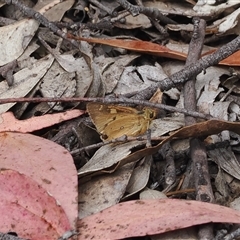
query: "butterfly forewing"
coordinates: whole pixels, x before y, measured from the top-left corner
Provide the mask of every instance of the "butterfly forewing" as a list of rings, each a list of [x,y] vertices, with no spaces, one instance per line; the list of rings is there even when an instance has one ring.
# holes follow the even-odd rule
[[[146,108],[141,111],[139,111],[133,108],[120,106],[116,105],[108,105],[96,103],[88,103],[87,106],[87,110],[90,116],[98,131],[102,136],[104,140],[108,140],[120,137],[124,135],[131,136],[137,136],[144,133],[148,128],[151,121],[155,116],[154,110]]]

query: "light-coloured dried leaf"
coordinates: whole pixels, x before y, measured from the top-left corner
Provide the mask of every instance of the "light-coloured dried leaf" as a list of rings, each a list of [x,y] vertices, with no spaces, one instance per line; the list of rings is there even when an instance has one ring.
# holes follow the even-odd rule
[[[153,120],[151,124],[150,125],[151,133],[151,137],[159,137],[164,135],[170,132],[177,130],[182,127],[185,126],[184,118],[182,115],[178,115],[180,116],[177,116],[161,118]]]
[[[235,199],[233,199],[235,200],[231,202],[230,205],[231,208],[236,210],[240,211],[240,198],[239,197]]]
[[[79,214],[79,218],[83,218],[90,215],[98,212],[109,207],[114,205],[120,201],[126,190],[126,187],[129,181],[133,168],[135,164],[131,163],[120,168],[112,174],[105,174],[100,176],[96,176],[86,183],[80,184],[79,189],[79,202],[80,200],[79,209],[80,209]]]
[[[97,58],[95,58],[96,63],[99,67],[102,76],[102,80],[106,86],[106,93],[112,93],[113,90],[116,86],[124,70],[130,63],[132,61],[138,57],[140,56],[138,55],[125,55],[117,57],[111,58],[109,57],[107,58],[102,55]]]
[[[158,81],[159,81],[167,77],[163,70],[162,69],[159,65],[155,66],[146,65],[144,66],[137,67],[133,66],[130,66],[125,68],[120,78],[116,87],[113,92],[116,94],[126,94],[132,92],[133,92],[137,89],[139,91],[143,90],[147,88]]]
[[[140,191],[146,186],[149,180],[151,166],[152,160],[152,156],[150,155],[151,156],[147,156],[139,161],[133,171],[130,179],[127,186],[126,192],[129,193],[123,198],[127,198]]]
[[[86,94],[91,85],[92,81],[92,74],[87,66],[86,67],[82,66],[82,72],[76,72],[76,91],[75,96],[78,97],[84,97]]]
[[[188,16],[186,17],[193,16],[197,16],[197,13],[193,10],[189,4],[184,2],[170,1],[147,1],[142,3],[145,5],[143,6],[147,7],[156,8],[160,10],[162,14],[171,14],[183,16]]]
[[[63,1],[59,0],[54,0],[56,1],[49,1],[49,3],[47,4],[48,1],[39,1],[37,2],[44,3],[45,7],[44,5],[40,10],[41,11],[46,7],[48,6],[48,8],[45,13],[42,14],[51,22],[56,22],[61,20],[65,13],[67,11],[71,8],[74,3],[74,0]],[[40,7],[40,4],[33,7],[36,9]],[[55,6],[52,7],[50,6],[53,5]],[[54,5],[54,2],[56,2],[55,5]]]
[[[75,72],[81,72],[82,74],[82,69],[86,68],[87,66],[86,62],[83,57],[79,58],[76,59],[72,54],[60,54],[55,52],[57,51],[53,51],[55,58],[64,70],[70,73]]]
[[[17,59],[24,51],[28,45],[35,34],[39,26],[39,24],[36,20],[27,18],[22,20],[21,20],[14,23],[0,28],[1,41],[0,42],[0,66],[2,66],[12,61]],[[60,2],[59,0],[55,0],[47,4],[44,0],[44,4],[41,5],[41,9],[38,8],[39,12],[44,13],[48,10],[51,9],[52,6],[56,5]],[[72,0],[68,1],[65,1],[64,5],[68,4],[70,7],[69,3],[74,1]],[[60,14],[58,14],[57,19],[57,20],[61,20],[59,18]],[[52,12],[49,16],[53,16]],[[62,14],[66,11],[64,8],[64,11]]]
[[[231,191],[229,187],[228,183],[226,179],[226,175],[228,175],[225,171],[224,172],[218,164],[218,171],[217,175],[215,179],[214,185],[216,189],[215,193],[214,194],[216,201],[219,204],[226,204],[226,200],[227,202],[229,199],[230,194],[231,196]]]
[[[44,98],[45,97],[72,97],[75,95],[76,87],[75,72],[70,73],[65,71],[59,64],[58,62],[54,61],[54,62],[51,67],[48,71],[44,76],[41,83],[40,90]],[[54,110],[63,110],[61,103],[53,103],[49,102],[50,107],[53,107]]]
[[[117,22],[116,25],[119,28],[127,29],[144,28],[150,28],[152,25],[148,17],[145,16],[147,15],[141,14],[136,15],[138,16],[133,16],[130,14],[124,18],[126,19],[126,20],[124,24]]]
[[[193,28],[194,28],[193,24],[189,24],[189,23],[187,24],[167,24],[166,26],[169,30],[178,32],[180,31],[193,32]]]
[[[220,77],[225,74],[225,75],[230,73],[227,69],[220,67],[209,67],[206,71],[205,73],[201,73],[197,75],[196,86],[196,92],[198,101],[197,102],[198,109],[200,112],[208,114],[209,112],[209,105],[213,104],[216,98],[219,94],[219,93],[223,91],[223,88],[219,87],[220,83]]]
[[[10,87],[8,87],[5,81],[0,83],[0,98],[12,98],[13,96],[16,98],[23,97],[27,95],[39,82],[42,78],[51,65],[54,59],[52,56],[48,55],[47,56],[39,60],[33,65],[31,69],[27,68],[25,68],[21,70],[14,74],[14,84]],[[10,109],[16,103],[6,103],[8,104],[4,104],[0,105],[0,113],[3,113]]]
[[[73,58],[75,57],[71,54],[60,54],[58,50],[52,49],[48,49],[53,55],[59,64],[66,72],[71,73],[75,73],[76,86],[75,93],[74,97],[84,97],[86,93],[91,85],[93,78],[93,74],[84,58],[83,57],[77,58]]]
[[[167,196],[162,192],[155,190],[146,188],[139,194],[139,198],[142,200],[151,199],[160,199],[167,198]]]
[[[235,0],[229,0],[226,2],[214,5],[211,0],[210,2],[206,1],[198,0],[198,2],[193,8],[193,9],[196,13],[197,14],[201,16],[209,16],[213,17],[218,15],[219,14],[232,7],[239,4],[239,2]]]
[[[213,29],[215,33],[222,35],[224,34],[225,35],[236,34],[238,35],[240,31],[239,24],[238,24],[239,22],[240,8],[238,8],[230,14],[221,19],[219,19],[213,22],[212,25],[209,26],[209,29]],[[216,31],[217,28],[217,32]]]
[[[47,12],[55,7],[58,7],[58,5],[61,5],[62,1],[60,0],[46,0],[42,1],[38,1],[36,5],[35,5],[33,9],[46,16],[46,14]],[[70,4],[71,4],[72,0],[69,0]],[[67,10],[63,9],[64,12]],[[62,7],[65,6],[64,3]]]
[[[229,115],[228,120],[233,122],[239,120],[240,112],[240,106],[237,104],[233,102],[230,102],[229,106],[228,110],[229,108]]]
[[[0,42],[0,66],[2,66],[16,59],[23,53],[25,49],[28,45],[38,28],[39,24],[36,20],[27,18],[20,21],[18,21],[13,24],[5,26],[0,28],[1,41]]]
[[[23,54],[18,58],[17,62],[20,69],[27,68],[31,69],[32,65],[39,60],[35,59],[37,58],[31,57],[30,56],[31,54],[37,50],[40,47],[37,43],[36,45],[36,41],[33,40],[28,46],[25,50]]]
[[[168,77],[177,72],[183,69],[184,67],[184,63],[181,61],[167,61],[163,63],[162,64],[162,68],[165,73]],[[167,91],[164,91],[164,93],[172,99],[175,100],[179,100],[180,94],[180,93],[179,89],[175,88],[172,88]],[[179,50],[183,52],[184,52],[185,47],[180,45],[179,46]],[[175,44],[173,48],[178,49],[178,48]],[[171,48],[173,46],[172,44]]]
[[[92,77],[90,86],[89,87],[86,94],[86,97],[101,97],[105,95],[105,85],[102,81],[102,76],[101,72],[98,67],[98,66],[93,58],[92,49],[93,48],[92,45],[87,42],[80,42],[80,46],[81,52],[85,55],[84,59],[85,59],[87,63],[91,73],[92,74],[88,75]]]
[[[109,144],[102,147],[96,151],[94,155],[83,167],[78,170],[78,175],[81,177],[85,175],[99,171],[106,168],[112,167],[112,166],[120,161],[131,153],[131,149],[141,144],[144,144],[144,142],[132,141],[134,142],[129,142],[121,144]]]
[[[234,177],[239,180],[240,180],[240,165],[234,154],[230,148],[218,148],[220,149],[209,150],[208,153],[212,161],[213,161],[218,165],[225,171],[230,175]]]
[[[161,65],[164,71],[167,76],[170,76],[175,73],[183,69],[185,65],[185,63],[181,61],[167,61],[161,64]],[[179,45],[181,51],[185,51],[185,46]],[[170,45],[172,46],[170,47],[174,46],[175,49],[176,47],[176,45]]]
[[[224,120],[229,120],[229,115],[228,117],[229,112],[228,111],[230,103],[231,102],[226,101],[222,102],[220,101],[216,101],[212,104],[209,104],[209,111],[211,115],[217,118]]]
[[[167,77],[167,76],[161,66],[157,63],[155,63],[155,66],[145,65],[141,66],[136,68],[137,72],[141,75],[141,77],[145,82],[150,80],[155,82],[160,81],[165,78]]]

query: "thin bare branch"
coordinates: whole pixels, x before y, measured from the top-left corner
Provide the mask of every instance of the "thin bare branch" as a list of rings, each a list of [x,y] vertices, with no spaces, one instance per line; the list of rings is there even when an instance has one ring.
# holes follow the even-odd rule
[[[162,104],[160,104],[152,103],[148,101],[138,100],[123,98],[114,98],[116,99],[108,98],[84,98],[78,97],[80,98],[16,98],[0,99],[0,104],[11,103],[13,103],[18,102],[16,103],[27,102],[37,103],[40,102],[72,102],[70,103],[77,102],[99,102],[107,104],[121,104],[119,103],[126,104],[133,104],[145,106],[152,108],[157,108],[172,112],[177,112],[192,116],[197,118],[208,119],[212,119],[211,115],[206,115],[198,112],[192,111],[188,111],[185,109],[180,109],[175,107]]]

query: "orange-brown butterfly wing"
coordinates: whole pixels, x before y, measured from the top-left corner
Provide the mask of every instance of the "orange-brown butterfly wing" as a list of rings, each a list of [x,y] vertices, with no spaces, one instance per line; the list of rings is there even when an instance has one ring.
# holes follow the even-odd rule
[[[108,124],[115,120],[116,116],[116,112],[115,115],[112,111],[112,114],[108,106],[107,105],[96,103],[88,103],[87,106],[87,110],[91,118],[97,129],[101,134],[102,132]]]
[[[148,120],[145,119],[144,116],[140,115],[131,115],[129,114],[125,116],[121,116],[114,121],[108,124],[105,128],[103,132],[104,135],[106,135],[108,140],[111,139],[120,137],[124,135],[131,136],[137,136],[144,133],[147,129],[148,127]]]
[[[152,109],[143,109],[143,111],[139,111],[133,108],[120,106],[116,105],[108,105],[96,103],[87,103],[87,109],[89,113],[91,118],[97,129],[102,135],[103,139],[108,140],[119,137],[124,135],[131,136],[136,136],[144,133],[148,128],[151,121],[155,116]]]

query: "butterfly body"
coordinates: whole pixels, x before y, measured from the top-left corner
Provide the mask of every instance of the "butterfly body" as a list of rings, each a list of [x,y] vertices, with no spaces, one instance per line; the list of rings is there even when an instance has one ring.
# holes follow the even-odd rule
[[[101,134],[104,140],[109,140],[120,137],[124,135],[131,136],[137,136],[145,133],[149,126],[152,120],[155,116],[154,110],[147,108],[142,109],[144,110],[139,111],[134,108],[115,105],[110,105],[95,103],[88,103],[87,108],[88,112],[99,133]]]

